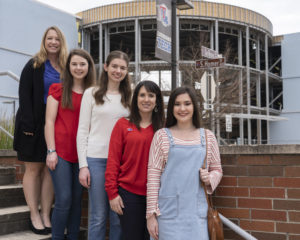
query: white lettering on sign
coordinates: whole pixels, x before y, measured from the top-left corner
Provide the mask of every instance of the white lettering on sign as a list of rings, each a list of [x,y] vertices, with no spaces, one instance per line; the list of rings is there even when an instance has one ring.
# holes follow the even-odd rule
[[[225,58],[217,58],[215,59],[204,59],[196,60],[195,65],[196,68],[212,68],[221,67],[225,65]]]

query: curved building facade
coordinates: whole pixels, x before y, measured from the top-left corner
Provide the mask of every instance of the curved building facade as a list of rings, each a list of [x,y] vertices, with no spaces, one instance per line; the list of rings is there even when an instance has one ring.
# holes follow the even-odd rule
[[[178,73],[177,85],[186,84],[191,84],[197,89],[202,102],[203,123],[209,126],[215,133],[221,144],[269,143],[270,132],[269,122],[281,120],[279,116],[282,105],[281,52],[281,37],[273,37],[273,27],[271,22],[261,14],[244,8],[224,4],[201,1],[192,1],[194,9],[177,11],[177,53]],[[171,67],[169,63],[160,60],[155,57],[156,29],[156,0],[146,0],[142,1],[134,1],[97,7],[78,13],[81,18],[80,29],[82,46],[91,53],[96,63],[100,67],[111,50],[121,50],[127,53],[131,59],[130,70],[135,83],[144,79],[150,79],[157,82],[163,90],[170,91],[171,81]],[[223,68],[200,70],[195,68],[195,61],[201,58],[201,45],[213,49],[226,58],[226,64]],[[226,123],[226,115],[230,115],[232,125],[230,133],[230,121]]]

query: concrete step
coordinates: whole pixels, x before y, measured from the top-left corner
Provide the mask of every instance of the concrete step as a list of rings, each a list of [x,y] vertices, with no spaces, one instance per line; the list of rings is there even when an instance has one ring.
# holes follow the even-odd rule
[[[39,235],[35,234],[31,231],[26,231],[16,232],[14,233],[0,236],[0,240],[51,240],[51,234],[47,235]],[[78,240],[86,240],[87,238],[86,229],[81,228],[80,233]]]
[[[28,206],[18,206],[5,208],[0,209],[0,240],[4,239],[9,240],[14,240],[25,239],[23,240],[47,239],[51,240],[51,235],[39,235],[32,233],[29,229],[29,221],[30,215]],[[85,228],[81,228],[80,231],[79,240],[87,240],[87,231]],[[36,238],[31,238],[33,236]]]
[[[4,208],[9,207],[26,205],[25,196],[24,198],[23,188],[21,184],[15,184],[13,185],[6,185],[0,186],[0,208]]]
[[[0,240],[46,240],[51,239],[51,234],[47,235],[39,235],[35,234],[31,231],[26,231],[18,232],[14,233],[0,236]]]
[[[15,167],[10,167],[0,166],[0,186],[4,185],[13,184],[15,183]]]
[[[18,206],[14,207],[9,207],[0,209],[0,236],[20,231],[28,230],[29,228],[29,217],[30,215],[28,206]]]

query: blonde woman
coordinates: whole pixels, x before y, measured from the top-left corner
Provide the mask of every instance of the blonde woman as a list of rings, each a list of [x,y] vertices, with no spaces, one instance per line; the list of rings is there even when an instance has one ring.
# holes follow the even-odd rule
[[[27,62],[21,74],[19,89],[19,108],[16,117],[14,143],[14,149],[17,151],[18,159],[25,162],[25,171],[23,179],[23,186],[25,198],[30,211],[30,226],[32,231],[37,234],[48,234],[51,230],[50,212],[53,199],[53,188],[49,172],[45,164],[47,151],[44,135],[45,113],[46,102],[49,88],[51,84],[60,82],[60,75],[66,65],[67,53],[67,48],[65,38],[60,29],[55,26],[50,26],[45,32],[42,39],[40,50],[34,57]],[[39,204],[42,210],[39,213]]]

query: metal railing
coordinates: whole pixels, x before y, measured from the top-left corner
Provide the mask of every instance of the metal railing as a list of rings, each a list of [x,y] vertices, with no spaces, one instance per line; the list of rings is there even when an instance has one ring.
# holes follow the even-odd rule
[[[15,80],[15,81],[19,82],[20,81],[20,77],[12,72],[10,71],[0,71],[0,76],[8,76]]]
[[[241,228],[237,225],[232,222],[221,214],[219,212],[219,215],[224,225],[225,225],[235,232],[240,236],[247,240],[257,240],[257,239]]]
[[[17,75],[10,71],[0,71],[0,76],[7,76],[11,77],[11,78],[19,83],[20,79],[21,78]],[[12,139],[14,138],[12,134],[11,134],[5,129],[0,125],[0,131],[4,132],[8,137]],[[12,96],[0,95],[1,98],[5,98],[17,100],[18,99],[20,99],[16,96]],[[15,114],[15,113],[16,112],[12,113]]]

